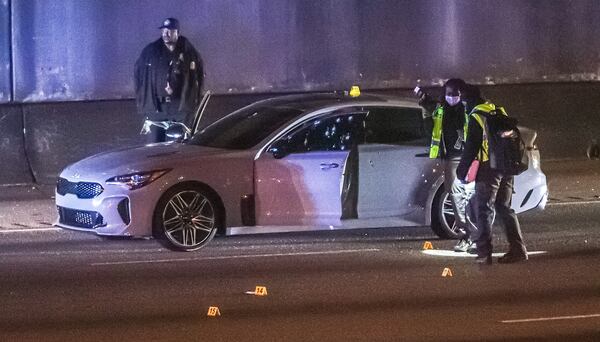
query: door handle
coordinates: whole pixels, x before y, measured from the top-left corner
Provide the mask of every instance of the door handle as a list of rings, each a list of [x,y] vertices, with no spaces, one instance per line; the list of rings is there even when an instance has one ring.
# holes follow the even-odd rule
[[[334,168],[338,168],[339,166],[339,164],[335,163],[322,163],[321,162],[320,167],[322,170],[326,170]]]

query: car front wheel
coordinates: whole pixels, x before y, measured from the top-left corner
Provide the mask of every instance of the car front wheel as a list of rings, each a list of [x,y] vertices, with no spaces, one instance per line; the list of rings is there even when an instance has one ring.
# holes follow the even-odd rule
[[[452,206],[448,192],[446,192],[443,186],[438,191],[433,201],[432,208],[432,216],[431,227],[435,234],[444,239],[455,239],[459,238],[464,234],[456,223],[454,212]]]
[[[179,187],[168,190],[158,203],[155,213],[153,230],[156,237],[168,242],[170,246],[176,249],[186,251],[194,251],[206,245],[214,236],[218,229],[220,213],[218,203],[212,194],[199,187],[190,186],[188,187]]]

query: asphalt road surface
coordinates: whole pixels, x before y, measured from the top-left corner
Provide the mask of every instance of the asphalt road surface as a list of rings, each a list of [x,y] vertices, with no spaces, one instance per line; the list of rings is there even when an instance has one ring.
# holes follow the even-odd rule
[[[54,230],[0,232],[0,341],[135,341],[139,340],[216,341],[536,341],[600,341],[600,203],[554,203],[543,212],[523,214],[521,220],[529,250],[543,252],[531,256],[529,262],[510,265],[481,266],[465,255],[448,252],[455,242],[438,240],[426,228],[335,231],[217,238],[204,249],[191,253],[169,251],[153,240],[106,240],[83,233]],[[495,231],[497,253],[507,249],[501,229]],[[424,241],[432,241],[435,255],[425,254],[422,249]],[[248,295],[257,286],[266,286],[267,296]],[[218,307],[220,316],[207,316],[210,306]],[[449,268],[453,276],[442,277],[444,268]]]

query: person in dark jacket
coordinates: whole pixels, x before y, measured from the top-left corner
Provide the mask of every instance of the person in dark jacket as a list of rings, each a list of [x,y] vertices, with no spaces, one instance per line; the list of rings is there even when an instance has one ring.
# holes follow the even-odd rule
[[[495,170],[491,169],[489,161],[489,147],[485,131],[485,115],[507,115],[504,109],[484,100],[478,88],[472,85],[467,85],[461,92],[461,99],[465,104],[465,108],[470,112],[466,138],[465,148],[456,172],[458,179],[465,180],[470,166],[475,159],[480,162],[476,178],[475,193],[471,200],[471,205],[475,208],[476,218],[475,223],[477,228],[473,233],[473,238],[476,243],[477,255],[476,262],[484,264],[492,264],[492,225],[494,221],[495,212],[502,221],[509,244],[509,251],[497,261],[501,263],[511,263],[528,260],[528,258],[518,219],[511,205],[513,191],[514,177],[505,175]]]
[[[200,55],[188,39],[180,35],[178,19],[173,18],[166,18],[160,28],[162,37],[145,47],[135,64],[135,88],[137,109],[147,120],[158,121],[174,121],[186,123],[199,104],[201,97],[201,90],[204,76],[203,63]],[[149,136],[149,142],[165,141],[165,130],[152,125]]]

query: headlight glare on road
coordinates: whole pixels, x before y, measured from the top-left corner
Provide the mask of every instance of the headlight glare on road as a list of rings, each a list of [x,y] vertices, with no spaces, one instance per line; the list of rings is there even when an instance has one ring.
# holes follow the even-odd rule
[[[534,169],[536,170],[540,170],[540,162],[539,158],[535,157],[534,156],[532,163]]]
[[[109,179],[105,182],[108,184],[122,185],[127,187],[131,190],[137,189],[147,185],[151,183],[165,174],[172,169],[164,169],[162,170],[156,170],[152,171],[142,172],[118,176]]]

